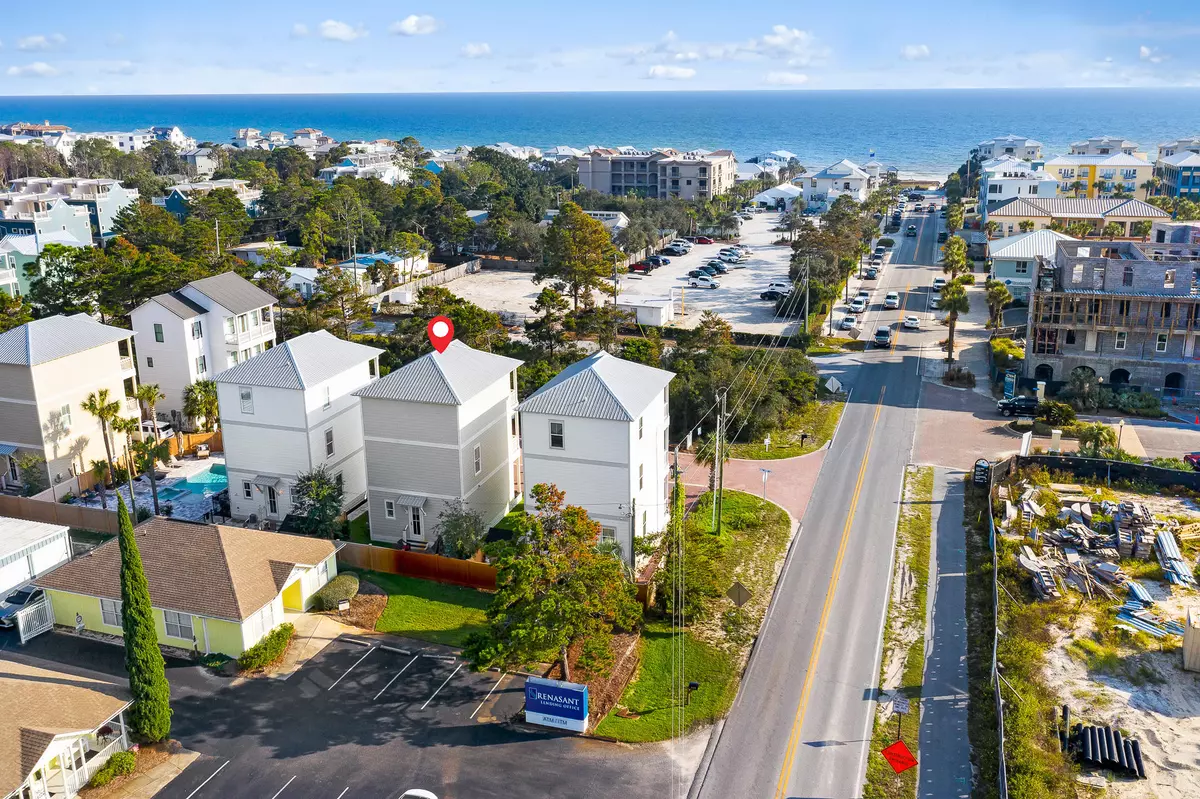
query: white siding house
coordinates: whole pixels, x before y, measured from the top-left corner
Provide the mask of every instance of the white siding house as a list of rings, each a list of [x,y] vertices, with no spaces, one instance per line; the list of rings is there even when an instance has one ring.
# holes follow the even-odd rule
[[[438,535],[438,516],[448,503],[461,499],[492,526],[513,507],[520,495],[520,450],[516,394],[516,371],[521,361],[473,349],[455,339],[443,353],[427,353],[356,393],[361,397],[367,468],[371,538],[421,548],[434,544]]]
[[[226,369],[263,352],[275,345],[274,309],[277,299],[233,272],[226,273],[191,282],[177,291],[154,296],[130,313],[133,327],[138,336],[138,368],[144,382],[158,384],[166,398],[155,407],[160,419],[182,424],[183,393],[193,382],[213,378]]]
[[[363,500],[366,482],[360,402],[354,392],[378,377],[378,356],[383,350],[341,340],[324,331],[301,335],[220,373],[216,378],[229,487],[231,515],[236,519],[282,520],[292,509],[292,492],[297,476],[321,466],[342,480],[344,491],[343,509],[350,509]]]
[[[6,597],[11,590],[54,568],[70,559],[71,550],[68,530],[66,526],[0,516],[0,598]]]
[[[808,204],[820,207],[832,204],[839,196],[848,195],[857,202],[863,202],[878,181],[865,170],[853,162],[844,159],[817,172],[802,178],[804,199]]]
[[[526,510],[534,511],[531,488],[540,483],[553,483],[566,494],[566,503],[582,507],[601,525],[603,538],[617,540],[627,561],[633,564],[633,537],[661,532],[667,521],[669,399],[668,389],[673,373],[621,359],[601,351],[566,368],[523,402],[520,407]]]

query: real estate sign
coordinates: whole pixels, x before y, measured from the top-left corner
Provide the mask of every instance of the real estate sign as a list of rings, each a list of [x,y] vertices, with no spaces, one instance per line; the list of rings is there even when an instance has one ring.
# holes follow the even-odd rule
[[[526,679],[525,694],[525,713],[527,722],[535,724],[578,732],[585,732],[587,727],[588,709],[588,691],[586,685],[533,677]]]

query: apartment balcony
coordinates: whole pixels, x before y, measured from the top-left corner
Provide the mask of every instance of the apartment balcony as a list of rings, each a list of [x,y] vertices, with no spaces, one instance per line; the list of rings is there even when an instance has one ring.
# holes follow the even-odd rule
[[[140,417],[141,413],[141,407],[139,402],[136,397],[124,397],[124,411],[128,414]]]
[[[265,323],[257,326],[250,326],[246,332],[231,333],[226,332],[224,336],[225,344],[242,346],[240,345],[257,343],[275,338],[275,329],[273,323]]]
[[[132,356],[119,356],[120,367],[123,372],[134,372],[135,366]]]
[[[18,282],[17,273],[14,268],[10,268],[6,269],[0,269],[0,286],[4,286],[16,284]]]

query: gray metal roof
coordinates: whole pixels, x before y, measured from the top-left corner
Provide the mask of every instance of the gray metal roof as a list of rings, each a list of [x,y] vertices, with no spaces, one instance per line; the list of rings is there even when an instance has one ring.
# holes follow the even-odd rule
[[[601,351],[567,367],[519,405],[522,412],[623,421],[631,421],[641,415],[675,376],[671,372],[621,359]]]
[[[380,354],[381,349],[339,339],[325,330],[305,334],[277,345],[219,374],[214,378],[216,382],[289,389],[305,389],[323,382]]]
[[[17,365],[32,366],[44,363],[132,337],[133,331],[101,324],[83,313],[70,316],[61,315],[35,320],[0,334],[0,363]]]
[[[249,281],[234,272],[231,271],[194,281],[187,284],[211,299],[216,303],[234,314],[246,313],[252,310],[276,304],[278,300]]]
[[[422,508],[426,505],[428,498],[424,496],[402,493],[395,496],[395,503],[401,506]]]
[[[476,350],[455,339],[443,353],[429,352],[354,393],[360,397],[448,405],[460,405],[516,369],[522,362],[516,359]]]
[[[153,296],[151,299],[159,304],[164,308],[180,318],[186,320],[205,314],[207,310],[179,292],[172,292]]]
[[[1140,200],[1112,198],[1082,198],[1056,197],[1033,200],[1026,198],[1015,198],[998,206],[993,210],[989,210],[989,215],[1020,216],[1085,217],[1102,217],[1111,216],[1169,218],[1170,214],[1163,210]]]
[[[8,556],[49,539],[67,533],[68,526],[0,516],[0,560]]]
[[[1073,237],[1047,229],[1041,229],[990,241],[989,255],[994,259],[1034,258],[1039,255],[1052,258],[1060,241],[1077,241]]]

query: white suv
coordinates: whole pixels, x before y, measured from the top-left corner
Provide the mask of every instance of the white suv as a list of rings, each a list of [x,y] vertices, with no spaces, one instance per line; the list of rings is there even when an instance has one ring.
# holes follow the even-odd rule
[[[885,297],[884,306],[885,304],[885,309],[898,309],[900,306],[900,297],[898,292],[889,292]]]
[[[689,252],[693,247],[693,243],[687,241],[682,239],[677,239],[670,242],[667,246],[682,249]]]
[[[696,288],[706,288],[715,289],[720,287],[720,283],[711,277],[701,275],[696,277],[689,278],[689,286]]]

